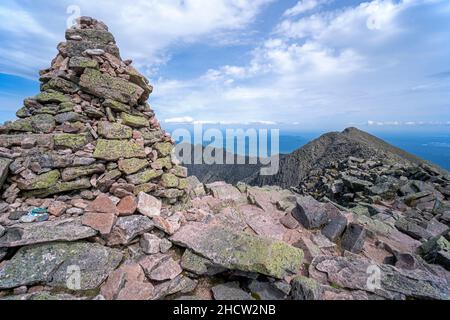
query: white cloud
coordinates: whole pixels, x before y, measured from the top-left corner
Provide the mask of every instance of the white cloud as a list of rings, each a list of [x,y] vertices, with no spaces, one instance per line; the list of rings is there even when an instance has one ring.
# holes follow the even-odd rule
[[[165,119],[165,123],[193,123],[194,121],[195,120],[191,117],[188,116],[184,117],[180,117]]]
[[[81,15],[89,15],[106,22],[116,37],[123,56],[132,58],[141,70],[151,72],[157,66],[168,61],[170,57],[169,46],[191,43],[210,38],[239,37],[238,29],[245,33],[244,27],[251,23],[264,6],[273,0],[167,0],[137,0],[131,3],[119,0],[63,0],[56,2],[48,0],[41,0],[22,7],[14,1],[0,3],[0,30],[29,39],[23,42],[5,41],[0,42],[0,57],[9,61],[0,65],[0,72],[9,73],[17,73],[28,76],[36,75],[36,69],[46,67],[56,53],[56,45],[63,40],[63,31],[66,27],[67,8],[74,5],[80,7]],[[23,64],[25,57],[27,62],[23,68],[17,69],[15,65]]]
[[[437,67],[441,67],[449,52],[444,35],[436,36],[441,31],[427,30],[427,22],[444,23],[435,21],[436,10],[427,10],[435,4],[420,0],[401,1],[373,0],[360,5],[306,15],[285,17],[269,36],[254,49],[247,63],[240,65],[227,65],[209,70],[201,77],[184,81],[178,85],[181,89],[166,92],[167,97],[156,94],[155,103],[161,112],[175,115],[180,112],[203,116],[218,122],[222,119],[233,121],[254,118],[255,114],[262,118],[277,122],[294,122],[301,126],[317,123],[365,123],[368,117],[378,118],[383,113],[399,119],[398,123],[407,116],[416,123],[443,111],[450,96],[444,84],[414,91],[410,89],[423,83],[424,77]],[[376,121],[385,124],[397,125],[395,121]],[[427,14],[418,20],[413,19],[416,14]],[[164,82],[156,85],[165,87]],[[438,55],[438,59],[431,58]]]
[[[290,16],[290,17],[299,15],[300,14],[310,11],[319,7],[328,2],[328,0],[301,0],[293,7],[289,9],[284,12],[283,16]]]

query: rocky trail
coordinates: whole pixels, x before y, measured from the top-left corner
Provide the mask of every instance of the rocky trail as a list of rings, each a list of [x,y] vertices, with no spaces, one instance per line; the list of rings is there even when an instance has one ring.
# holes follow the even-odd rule
[[[243,183],[233,185],[222,182],[204,184],[187,172],[172,155],[173,141],[161,128],[147,100],[153,89],[147,80],[133,68],[130,60],[123,61],[113,36],[102,22],[83,16],[77,26],[68,30],[49,69],[40,73],[41,91],[37,96],[24,100],[24,107],[17,112],[18,120],[4,124],[0,129],[0,299],[29,300],[103,300],[209,299],[224,300],[318,300],[426,299],[449,300],[450,281],[450,176],[431,166],[406,159],[400,163],[372,154],[364,158],[348,156],[310,171],[298,188],[285,189],[275,186],[256,187]]]

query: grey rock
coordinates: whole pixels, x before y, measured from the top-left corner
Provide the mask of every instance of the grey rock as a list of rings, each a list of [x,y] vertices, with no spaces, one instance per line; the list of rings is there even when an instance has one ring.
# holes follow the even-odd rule
[[[207,225],[192,222],[184,226],[170,238],[172,242],[181,246],[186,247],[198,254],[210,260],[215,264],[233,270],[239,270],[247,272],[254,272],[263,274],[280,279],[299,270],[303,261],[303,251],[293,247],[283,242],[251,235],[242,232],[238,232],[218,225]]]
[[[46,244],[24,247],[17,252],[12,259],[6,262],[0,269],[0,289],[9,289],[19,287],[24,285],[28,286],[40,283],[54,287],[71,289],[75,291],[84,290],[89,290],[98,288],[107,277],[119,264],[122,259],[122,253],[117,250],[108,248],[100,245],[83,242],[78,242],[74,243],[58,243]],[[73,270],[80,270],[81,274],[81,281],[79,287],[73,286],[70,281]]]
[[[160,252],[160,249],[161,239],[155,235],[146,233],[147,234],[142,235],[141,239],[140,240],[140,245],[144,253],[149,254],[155,254]]]
[[[259,280],[252,280],[248,287],[252,294],[252,296],[259,300],[283,300],[286,298],[287,294],[278,288],[276,287],[274,283],[258,281]]]
[[[90,228],[81,224],[81,219],[75,218],[77,219],[70,219],[40,222],[29,224],[17,224],[7,229],[5,234],[0,239],[0,247],[13,247],[57,241],[74,241],[89,238],[94,236],[98,233]]]
[[[360,253],[363,248],[365,240],[365,236],[366,232],[364,227],[362,225],[351,223],[347,228],[343,236],[341,244],[342,248],[349,251],[353,253]]]
[[[330,219],[330,221],[322,230],[322,234],[327,237],[330,241],[336,242],[344,232],[347,226],[348,221],[347,220],[342,214],[338,216]]]
[[[405,218],[401,218],[395,222],[395,227],[400,231],[404,233],[417,240],[424,239],[426,240],[432,237],[432,234],[424,228],[420,226],[416,223]]]
[[[299,276],[294,278],[291,282],[292,291],[291,292],[291,296],[293,300],[305,300],[309,301],[314,300],[322,300],[323,290],[320,284],[313,279],[302,276]]]
[[[197,275],[205,275],[212,276],[222,272],[226,271],[226,269],[222,267],[216,265],[209,260],[193,253],[190,249],[186,249],[181,259],[181,266],[183,269],[193,273]]]
[[[12,161],[11,159],[3,158],[0,157],[0,190],[1,190],[6,179],[8,174],[9,169],[9,165],[13,162]]]
[[[213,295],[215,300],[221,300],[223,301],[228,300],[254,300],[249,293],[245,292],[244,290],[240,289],[239,284],[238,282],[230,282],[232,283],[228,283],[215,286],[212,289]]]
[[[310,229],[314,229],[319,228],[326,224],[328,220],[328,216],[323,204],[319,202],[310,196],[302,196],[297,198],[297,206],[292,212],[293,217],[299,221],[304,227]]]
[[[179,293],[184,294],[194,291],[197,286],[197,281],[191,279],[183,275],[178,275],[175,279],[161,283],[155,287],[155,295],[154,300],[161,299],[167,296],[172,295]]]
[[[446,279],[438,276],[431,272],[419,269],[411,270],[399,269],[389,265],[382,265],[373,263],[358,256],[353,255],[344,257],[320,256],[315,258],[310,265],[310,275],[317,271],[325,275],[327,281],[332,284],[345,288],[353,290],[361,290],[381,296],[390,299],[401,299],[405,297],[420,299],[440,299],[444,300],[449,299],[449,285]],[[380,272],[379,285],[372,282],[370,277],[375,273],[368,271],[376,269]]]
[[[138,215],[131,215],[133,216],[120,217],[117,221],[110,234],[106,238],[108,245],[126,245],[128,244],[137,237],[153,229],[154,223],[148,218],[144,216]]]

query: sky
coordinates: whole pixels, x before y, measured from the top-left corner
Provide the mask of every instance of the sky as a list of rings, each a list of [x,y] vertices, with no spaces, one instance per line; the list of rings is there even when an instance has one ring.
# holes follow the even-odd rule
[[[450,126],[450,0],[376,0],[370,1],[340,0],[137,0],[132,2],[115,0],[2,0],[0,4],[0,122],[13,119],[24,98],[35,94],[39,91],[38,70],[47,68],[57,52],[56,45],[64,39],[64,31],[78,14],[92,16],[105,22],[115,36],[124,59],[131,58],[138,69],[149,78],[155,89],[149,101],[163,125],[184,123],[258,124],[309,129],[361,126],[378,127]]]

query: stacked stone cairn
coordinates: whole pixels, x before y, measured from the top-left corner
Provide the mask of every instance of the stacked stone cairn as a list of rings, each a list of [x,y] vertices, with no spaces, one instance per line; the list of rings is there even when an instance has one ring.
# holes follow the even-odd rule
[[[130,60],[122,61],[113,36],[104,24],[90,18],[81,18],[78,25],[66,31],[66,42],[59,44],[57,57],[53,60],[50,68],[40,72],[41,92],[34,97],[25,99],[24,106],[17,113],[19,120],[7,123],[1,128],[0,149],[2,175],[3,199],[10,204],[21,200],[79,193],[83,199],[93,199],[101,193],[109,193],[119,198],[138,196],[141,191],[150,194],[166,203],[174,204],[183,197],[186,184],[186,171],[170,158],[173,145],[170,136],[163,132],[147,100],[152,91],[152,87],[146,78],[133,68]],[[11,173],[6,180],[8,166]]]

